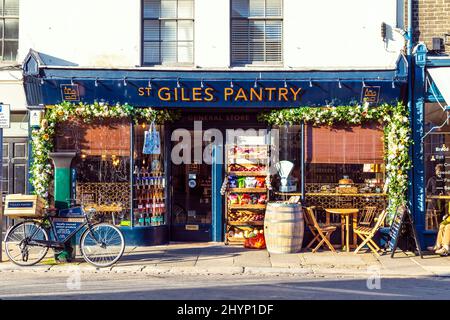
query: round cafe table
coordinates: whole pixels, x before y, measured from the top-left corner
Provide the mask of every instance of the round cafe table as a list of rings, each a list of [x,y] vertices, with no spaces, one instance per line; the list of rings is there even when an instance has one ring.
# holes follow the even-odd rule
[[[354,228],[357,222],[357,217],[359,210],[355,208],[326,208],[325,211],[327,215],[327,223],[329,224],[330,219],[329,216],[331,214],[336,214],[341,216],[342,244],[344,248],[344,225],[345,227],[345,248],[346,252],[350,252],[350,246],[349,239],[350,229],[349,218],[351,215]],[[355,243],[355,238],[354,241]]]

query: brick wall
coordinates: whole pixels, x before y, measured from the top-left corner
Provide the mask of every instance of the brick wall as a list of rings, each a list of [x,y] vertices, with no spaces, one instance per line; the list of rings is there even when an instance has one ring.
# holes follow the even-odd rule
[[[443,38],[444,42],[443,48],[446,53],[450,53],[450,0],[410,0],[413,4],[414,36],[414,42],[417,43],[418,41],[425,42],[425,43],[430,51],[432,47],[432,38],[435,37]],[[407,0],[405,2],[405,26],[407,26]],[[448,34],[446,42],[446,34]]]

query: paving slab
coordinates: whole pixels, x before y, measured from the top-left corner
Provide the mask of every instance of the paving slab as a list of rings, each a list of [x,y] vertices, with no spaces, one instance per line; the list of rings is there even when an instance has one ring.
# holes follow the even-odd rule
[[[270,261],[268,252],[264,250],[246,250],[248,251],[244,251],[239,255],[235,257],[234,258],[234,265],[236,266],[249,267],[270,267],[272,266]]]
[[[323,253],[304,253],[303,257],[305,260],[305,265],[313,265],[334,266],[365,266],[367,265],[361,256],[350,253],[351,254],[345,253],[332,253],[325,252]]]
[[[290,268],[282,267],[245,267],[244,269],[244,273],[255,274],[286,274],[301,275],[312,274],[313,270],[310,268],[294,267]]]
[[[198,267],[233,267],[234,265],[234,257],[226,256],[199,256],[197,261],[196,262],[195,266]]]
[[[272,267],[283,267],[292,268],[297,267],[297,268],[301,267],[303,260],[301,255],[299,254],[270,254],[269,257]]]

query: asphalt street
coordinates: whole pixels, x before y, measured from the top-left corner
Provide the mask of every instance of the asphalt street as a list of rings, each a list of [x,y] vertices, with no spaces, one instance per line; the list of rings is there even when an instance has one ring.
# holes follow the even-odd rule
[[[446,277],[412,278],[392,278],[372,279],[353,277],[319,276],[273,275],[194,275],[166,274],[156,275],[137,273],[112,273],[104,274],[100,273],[20,272],[0,272],[0,299],[129,299],[133,300],[158,299],[184,300],[197,299],[201,300],[214,299],[220,300],[235,299],[294,299],[307,300],[322,299],[369,300],[418,299],[422,300],[431,299],[450,299],[450,278]]]

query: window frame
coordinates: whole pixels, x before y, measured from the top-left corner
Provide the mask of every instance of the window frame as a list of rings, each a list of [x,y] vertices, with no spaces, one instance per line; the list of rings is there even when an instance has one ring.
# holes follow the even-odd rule
[[[19,45],[19,34],[20,12],[19,10],[18,15],[5,15],[5,0],[1,0],[0,22],[2,25],[2,31],[0,35],[0,43],[1,47],[0,52],[0,63],[5,64],[9,64],[17,62],[18,51]],[[18,26],[17,34],[17,38],[5,38],[6,28],[6,20],[17,20]],[[5,58],[5,41],[17,41],[17,47],[14,59],[9,59]],[[19,0],[18,0],[18,4],[20,4]],[[20,10],[20,5],[18,9]]]
[[[144,18],[144,0],[141,0],[141,56],[141,66],[168,67],[190,67],[194,66],[195,62],[195,0],[191,0],[193,4],[192,19],[188,18],[166,18],[160,17],[161,13],[158,18]],[[177,43],[177,60],[176,62],[164,63],[162,62],[161,55],[162,45],[163,41],[161,39],[161,26],[162,22],[166,22],[168,21],[172,21],[176,23],[176,41],[167,41],[165,42]],[[151,43],[159,43],[159,62],[146,62],[144,59],[144,45],[146,42]],[[159,24],[159,41],[146,41],[144,33],[145,21],[157,21]],[[188,41],[182,41],[178,40],[178,21],[192,21],[192,40]],[[178,43],[182,42],[192,42],[192,62],[178,62],[178,50],[179,48]],[[178,2],[181,0],[174,0],[177,4],[177,17],[178,15]]]
[[[230,35],[230,63],[231,67],[282,67],[284,64],[284,0],[280,0],[281,6],[281,15],[276,17],[271,16],[257,17],[233,17],[233,1],[235,0],[230,0],[230,21],[229,25]],[[255,21],[281,21],[281,35],[280,39],[281,53],[281,57],[280,61],[261,62],[261,61],[250,63],[238,63],[234,61],[233,56],[233,20],[248,21],[246,22]],[[264,41],[264,56],[267,56],[266,47],[267,41]],[[267,7],[267,0],[263,0],[265,1],[265,10]],[[249,2],[253,0],[248,0]],[[249,54],[249,50],[247,53]]]

